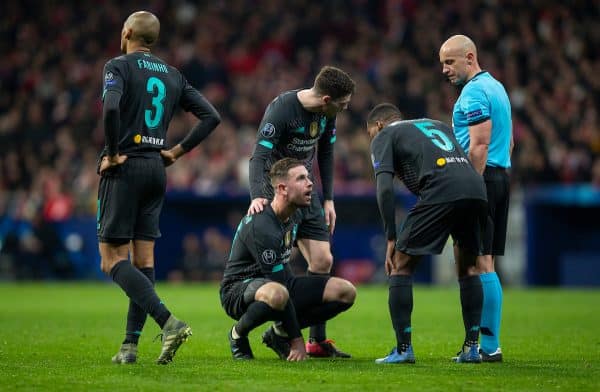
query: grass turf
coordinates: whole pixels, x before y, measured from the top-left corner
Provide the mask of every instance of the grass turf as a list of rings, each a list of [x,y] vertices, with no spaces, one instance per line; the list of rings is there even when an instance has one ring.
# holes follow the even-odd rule
[[[354,307],[328,324],[328,335],[336,340],[340,348],[353,354],[350,360],[311,359],[302,363],[288,363],[278,360],[273,352],[261,344],[260,337],[266,326],[254,330],[249,337],[257,360],[237,363],[231,359],[226,334],[233,323],[220,308],[217,285],[158,285],[158,293],[173,313],[190,324],[195,334],[181,348],[172,364],[163,367],[153,363],[160,352],[160,343],[151,340],[160,330],[150,318],[140,342],[139,362],[134,365],[113,365],[110,360],[122,341],[127,300],[115,284],[0,284],[0,390],[175,390],[247,391],[262,390],[426,390],[462,390],[482,391],[507,390],[600,390],[600,316],[598,312],[600,290],[505,289],[502,340],[505,362],[500,364],[455,364],[450,361],[464,339],[459,307],[458,288],[416,287],[412,322],[414,347],[417,363],[413,365],[375,365],[373,359],[386,355],[395,343],[387,308],[387,288],[382,286],[359,286],[357,302]]]

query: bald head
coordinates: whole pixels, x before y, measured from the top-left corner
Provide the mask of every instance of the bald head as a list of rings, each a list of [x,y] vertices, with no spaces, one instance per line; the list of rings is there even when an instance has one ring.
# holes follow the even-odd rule
[[[125,38],[142,46],[146,47],[150,47],[154,45],[158,39],[160,28],[160,23],[157,17],[152,13],[145,11],[139,11],[131,14],[124,23],[124,31],[126,34]]]
[[[464,35],[454,35],[446,40],[442,45],[439,52],[445,51],[458,54],[465,55],[470,52],[474,54],[475,57],[477,57],[477,50],[475,45],[473,41],[468,37]]]
[[[473,41],[468,37],[464,35],[454,35],[446,40],[440,48],[439,54],[440,62],[443,67],[443,74],[447,76],[451,83],[457,85],[461,85],[465,83],[481,70],[478,63],[477,56],[477,50]]]

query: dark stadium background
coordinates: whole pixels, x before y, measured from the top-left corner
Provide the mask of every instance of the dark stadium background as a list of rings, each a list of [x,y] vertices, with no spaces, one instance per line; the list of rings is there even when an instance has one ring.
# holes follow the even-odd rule
[[[478,45],[481,66],[504,83],[512,101],[515,144],[512,175],[513,199],[505,274],[507,283],[558,285],[600,285],[600,77],[600,3],[596,1],[470,1],[352,0],[319,2],[304,0],[278,1],[213,1],[197,3],[181,1],[8,1],[0,3],[0,280],[101,279],[95,235],[95,215],[97,186],[96,159],[104,143],[101,116],[102,65],[118,53],[122,22],[134,10],[147,9],[157,14],[162,22],[161,39],[155,53],[177,67],[219,110],[224,120],[210,138],[168,170],[168,196],[162,219],[163,238],[157,242],[157,271],[159,278],[174,280],[217,280],[229,250],[232,229],[248,204],[247,165],[262,112],[270,100],[283,90],[310,86],[314,75],[321,65],[334,64],[349,72],[359,85],[348,111],[338,116],[335,173],[335,186],[338,227],[333,242],[337,273],[361,282],[382,279],[382,231],[376,205],[364,120],[371,106],[382,101],[396,102],[407,116],[436,118],[449,122],[457,90],[442,79],[438,47],[451,34],[465,33]],[[171,121],[169,143],[179,141],[194,121],[182,112]],[[420,281],[443,282],[435,268],[452,262],[445,256],[427,262],[420,272]],[[408,207],[413,200],[399,185],[398,203]]]

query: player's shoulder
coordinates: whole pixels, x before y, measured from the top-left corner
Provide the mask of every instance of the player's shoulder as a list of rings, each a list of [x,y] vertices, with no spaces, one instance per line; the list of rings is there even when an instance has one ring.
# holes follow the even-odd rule
[[[270,102],[269,106],[272,107],[279,107],[277,108],[286,107],[292,105],[296,102],[298,102],[297,93],[298,90],[289,90],[282,92],[278,95]]]
[[[126,65],[127,61],[127,59],[126,55],[119,55],[121,56],[114,57],[110,59],[105,63],[105,67],[110,65],[113,66],[122,66]]]
[[[256,229],[267,231],[272,230],[271,226],[275,223],[277,223],[277,219],[271,207],[270,206],[266,206],[263,211],[246,217],[243,219],[249,219],[248,224],[252,226]]]

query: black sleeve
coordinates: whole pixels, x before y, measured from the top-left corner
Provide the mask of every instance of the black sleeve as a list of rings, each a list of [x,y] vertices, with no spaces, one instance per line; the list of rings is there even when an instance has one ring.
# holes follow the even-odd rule
[[[185,111],[193,113],[200,121],[195,125],[180,143],[183,149],[187,152],[194,148],[203,140],[218,126],[221,121],[220,115],[211,103],[200,93],[190,85],[182,76],[184,86],[180,100],[180,105]]]
[[[120,100],[125,90],[126,85],[125,81],[127,73],[127,68],[126,63],[117,59],[112,59],[105,64],[103,71],[103,92],[102,96],[103,102],[103,122],[105,134],[105,142],[107,154],[114,157],[118,152],[118,148],[120,125]]]
[[[103,111],[103,119],[105,138],[105,142],[107,155],[112,156],[116,155],[118,152],[119,132],[120,126],[120,113],[119,108],[121,96],[121,92],[110,90],[104,94]]]
[[[318,155],[317,157],[323,190],[324,200],[333,200],[334,156],[334,144],[336,140],[335,117],[327,122],[326,129],[319,141],[318,150]]]
[[[393,185],[393,174],[388,172],[382,172],[377,174],[377,200],[387,239],[392,240],[396,238],[395,213],[395,201]]]
[[[377,192],[377,200],[380,212],[384,225],[384,229],[388,240],[396,239],[395,212],[395,201],[393,185],[394,169],[394,165],[393,142],[391,134],[384,129],[374,138],[371,144],[372,162],[376,176]]]
[[[271,103],[267,108],[260,124],[255,147],[249,165],[249,175],[250,195],[252,200],[259,197],[267,197],[264,193],[264,173],[267,167],[267,163],[270,159],[274,148],[277,144],[285,127],[285,122],[279,114],[280,107],[278,98]]]

